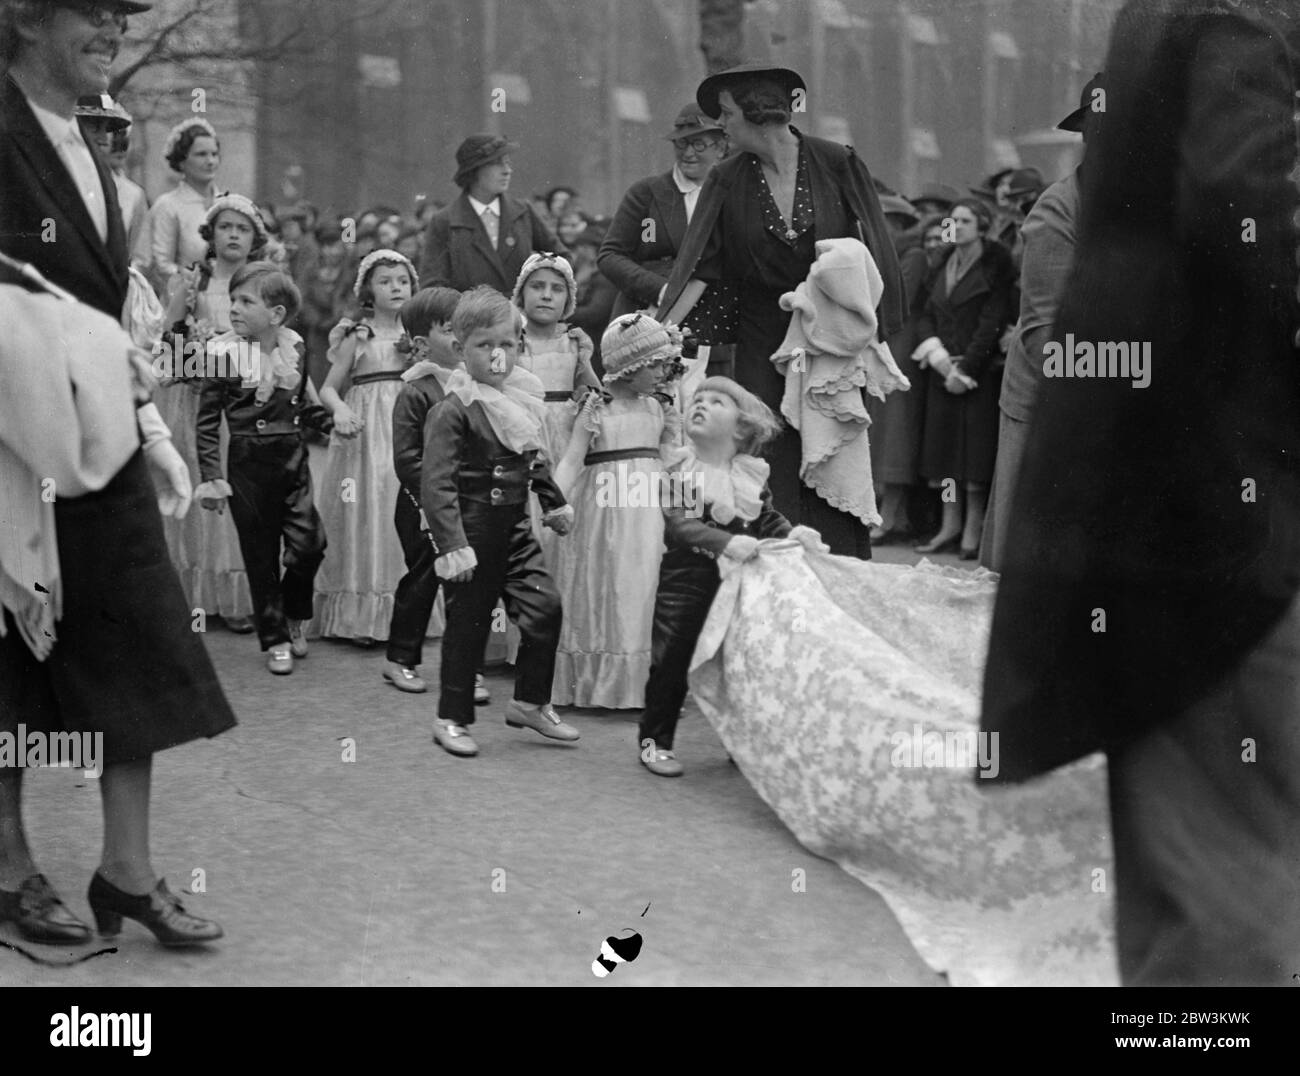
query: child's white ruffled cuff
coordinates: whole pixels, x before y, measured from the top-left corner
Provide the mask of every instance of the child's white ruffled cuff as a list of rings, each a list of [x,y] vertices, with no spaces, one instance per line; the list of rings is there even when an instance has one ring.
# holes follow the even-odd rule
[[[195,489],[193,496],[195,500],[208,499],[219,499],[228,498],[233,495],[232,486],[224,479],[216,479],[203,482]]]
[[[442,555],[435,559],[435,571],[438,576],[444,579],[449,579],[465,571],[472,571],[477,565],[476,555],[472,547],[466,546]]]

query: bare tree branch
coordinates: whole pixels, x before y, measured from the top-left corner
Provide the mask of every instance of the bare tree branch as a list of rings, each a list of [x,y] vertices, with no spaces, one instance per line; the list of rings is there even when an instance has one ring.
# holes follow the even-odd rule
[[[201,3],[186,11],[162,28],[145,51],[110,80],[109,91],[112,96],[117,97],[121,90],[138,71],[156,62],[166,49],[172,36],[180,29],[200,15],[208,13]]]

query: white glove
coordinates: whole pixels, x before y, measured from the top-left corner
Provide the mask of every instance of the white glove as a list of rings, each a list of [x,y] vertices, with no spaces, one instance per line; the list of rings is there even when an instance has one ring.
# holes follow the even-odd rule
[[[575,510],[571,504],[567,504],[562,507],[551,511],[545,514],[542,521],[544,526],[553,530],[561,536],[567,535],[571,530],[575,516]]]
[[[759,540],[749,535],[740,534],[731,537],[723,551],[724,556],[740,562],[748,561],[758,554]]]
[[[938,338],[933,336],[920,343],[910,357],[923,368],[928,367],[935,369],[942,377],[946,377],[951,369],[952,362],[951,357]]]
[[[145,448],[146,459],[154,474],[160,513],[165,516],[183,519],[189,510],[193,494],[192,484],[187,465],[168,437],[154,441]]]
[[[788,537],[799,542],[810,552],[830,553],[830,547],[824,543],[819,532],[807,526],[800,525],[794,527],[790,532]]]

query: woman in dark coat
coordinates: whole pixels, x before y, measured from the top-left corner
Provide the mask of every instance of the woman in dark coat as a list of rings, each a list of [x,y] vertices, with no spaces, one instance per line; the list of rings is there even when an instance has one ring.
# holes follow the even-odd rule
[[[985,206],[974,198],[956,201],[951,212],[954,244],[930,276],[927,302],[916,334],[922,339],[913,354],[925,367],[926,406],[920,473],[942,492],[943,512],[940,531],[931,541],[917,547],[919,553],[936,553],[959,544],[962,559],[976,559],[996,456],[1000,381],[998,340],[1014,315],[1015,270],[1009,250],[986,237],[993,219]]]
[[[452,204],[430,217],[418,272],[423,286],[447,286],[463,292],[481,284],[491,286],[509,297],[524,263],[533,252],[561,250],[556,238],[526,202],[507,196],[513,171],[510,154],[518,146],[497,135],[481,134],[467,137],[457,150],[457,170],[453,179],[463,192]]]
[[[169,511],[183,513],[190,497],[188,473],[151,404],[133,411],[126,395],[113,418],[126,421],[129,452],[103,485],[86,491],[58,489],[44,548],[57,559],[57,588],[23,577],[24,601],[7,594],[0,620],[0,735],[12,744],[17,733],[90,737],[102,744],[100,786],[104,823],[103,852],[87,898],[102,934],[116,934],[124,916],[139,921],[169,947],[210,941],[223,936],[219,925],[189,914],[152,869],[149,840],[152,754],[230,729],[235,723],[166,550],[154,479],[165,479]],[[19,31],[11,8],[0,11],[0,90],[0,247],[100,314],[99,358],[128,379],[128,337],[113,338],[127,294],[128,250],[112,172],[93,148],[87,160],[100,180],[90,202],[63,159],[65,151],[80,156],[80,148],[55,148],[32,109],[26,87],[71,124],[78,95],[105,92],[108,76],[99,64],[54,64],[72,46],[76,56],[96,33],[116,51],[125,19],[101,17],[147,10],[149,5],[121,2],[90,9],[59,9]],[[68,944],[88,942],[91,929],[69,910],[33,861],[21,815],[22,760],[0,762],[0,922],[13,921],[27,940]],[[0,429],[11,449],[56,434],[80,442],[78,429],[52,429],[42,410],[7,385],[9,416]],[[64,321],[94,313],[75,304],[48,300],[43,314],[10,318],[8,328],[40,331],[54,345]],[[54,600],[56,625],[40,633],[21,626],[22,609]],[[43,388],[59,387],[48,354],[31,353],[29,366],[51,372]],[[44,219],[59,242],[44,244],[30,222]],[[34,475],[48,474],[44,449],[25,462]],[[14,288],[9,297],[28,311],[33,298]],[[103,225],[95,220],[95,205],[104,208]],[[24,506],[6,502],[6,517]]]
[[[894,251],[870,173],[851,148],[803,134],[790,125],[793,107],[803,100],[804,81],[789,69],[744,65],[703,80],[696,94],[702,112],[718,118],[736,153],[716,167],[704,185],[658,314],[679,324],[703,290],[720,282],[735,286],[738,305],[734,364],[724,369],[710,362],[710,372],[732,377],[779,414],[785,380],[769,359],[783,341],[791,318],[778,299],[804,281],[816,256],[816,240],[847,237],[862,238],[886,282],[880,309],[880,336],[887,339],[902,328],[902,286]],[[799,432],[787,427],[768,452],[774,506],[793,523],[816,528],[835,553],[870,558],[868,531],[862,521],[831,506],[800,480],[801,446]]]
[[[867,409],[872,422],[869,430],[873,477],[880,490],[881,524],[869,533],[874,545],[911,537],[923,524],[912,512],[920,507],[909,494],[918,487],[926,400],[924,372],[918,377],[909,372],[915,384],[911,391],[891,393],[884,401],[870,396]],[[943,217],[932,214],[917,226],[897,236],[897,247],[908,317],[903,329],[887,342],[894,356],[909,357],[919,340],[918,329],[928,298],[926,288],[943,254]]]

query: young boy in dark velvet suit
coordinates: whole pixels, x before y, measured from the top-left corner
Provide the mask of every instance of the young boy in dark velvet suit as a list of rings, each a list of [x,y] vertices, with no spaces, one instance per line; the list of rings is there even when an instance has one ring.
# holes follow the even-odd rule
[[[254,262],[239,270],[230,281],[232,334],[217,338],[209,347],[255,345],[257,360],[248,369],[203,380],[196,424],[196,436],[202,483],[194,493],[205,509],[223,511],[229,501],[252,594],[258,635],[272,674],[292,674],[295,659],[307,656],[305,624],[313,615],[313,584],[327,545],[324,530],[314,503],[303,422],[319,427],[328,422],[311,383],[303,377],[303,344],[299,335],[283,327],[297,313],[301,297],[291,278],[269,262]],[[224,476],[219,431],[223,412],[231,435]]]
[[[440,583],[433,564],[438,553],[430,532],[426,529],[419,500],[426,424],[430,412],[444,399],[444,385],[461,363],[452,346],[450,319],[461,294],[452,288],[422,288],[401,307],[400,316],[403,329],[411,344],[411,364],[401,377],[404,383],[393,406],[393,463],[400,485],[393,519],[408,569],[396,587],[383,678],[403,692],[422,693],[428,688],[416,671],[422,662],[423,643]]]
[[[721,579],[717,561],[722,557],[743,562],[755,556],[761,539],[790,537],[814,549],[826,550],[817,531],[805,526],[794,526],[773,506],[768,464],[755,454],[781,430],[780,421],[759,398],[728,377],[708,377],[695,392],[684,415],[687,444],[669,457],[669,468],[697,488],[693,506],[677,503],[668,493],[664,502],[665,540],[652,621],[651,663],[639,733],[641,763],[658,776],[677,777],[684,771],[672,749],[677,723],[688,692],[688,666]]]
[[[420,499],[439,553],[434,566],[445,584],[447,626],[442,642],[441,691],[433,739],[452,755],[472,756],[478,751],[466,728],[474,722],[474,675],[487,641],[494,607],[500,598],[521,633],[514,698],[508,705],[506,720],[511,727],[530,727],[552,740],[575,741],[580,734],[554,714],[550,699],[561,620],[560,598],[544,565],[528,512],[529,492],[536,492],[544,512],[543,524],[567,535],[574,514],[552,479],[547,459],[539,454],[545,406],[540,381],[525,370],[515,370],[520,344],[520,314],[506,297],[483,286],[464,294],[452,317],[454,348],[466,366],[447,379],[445,400],[434,409],[427,424]]]

